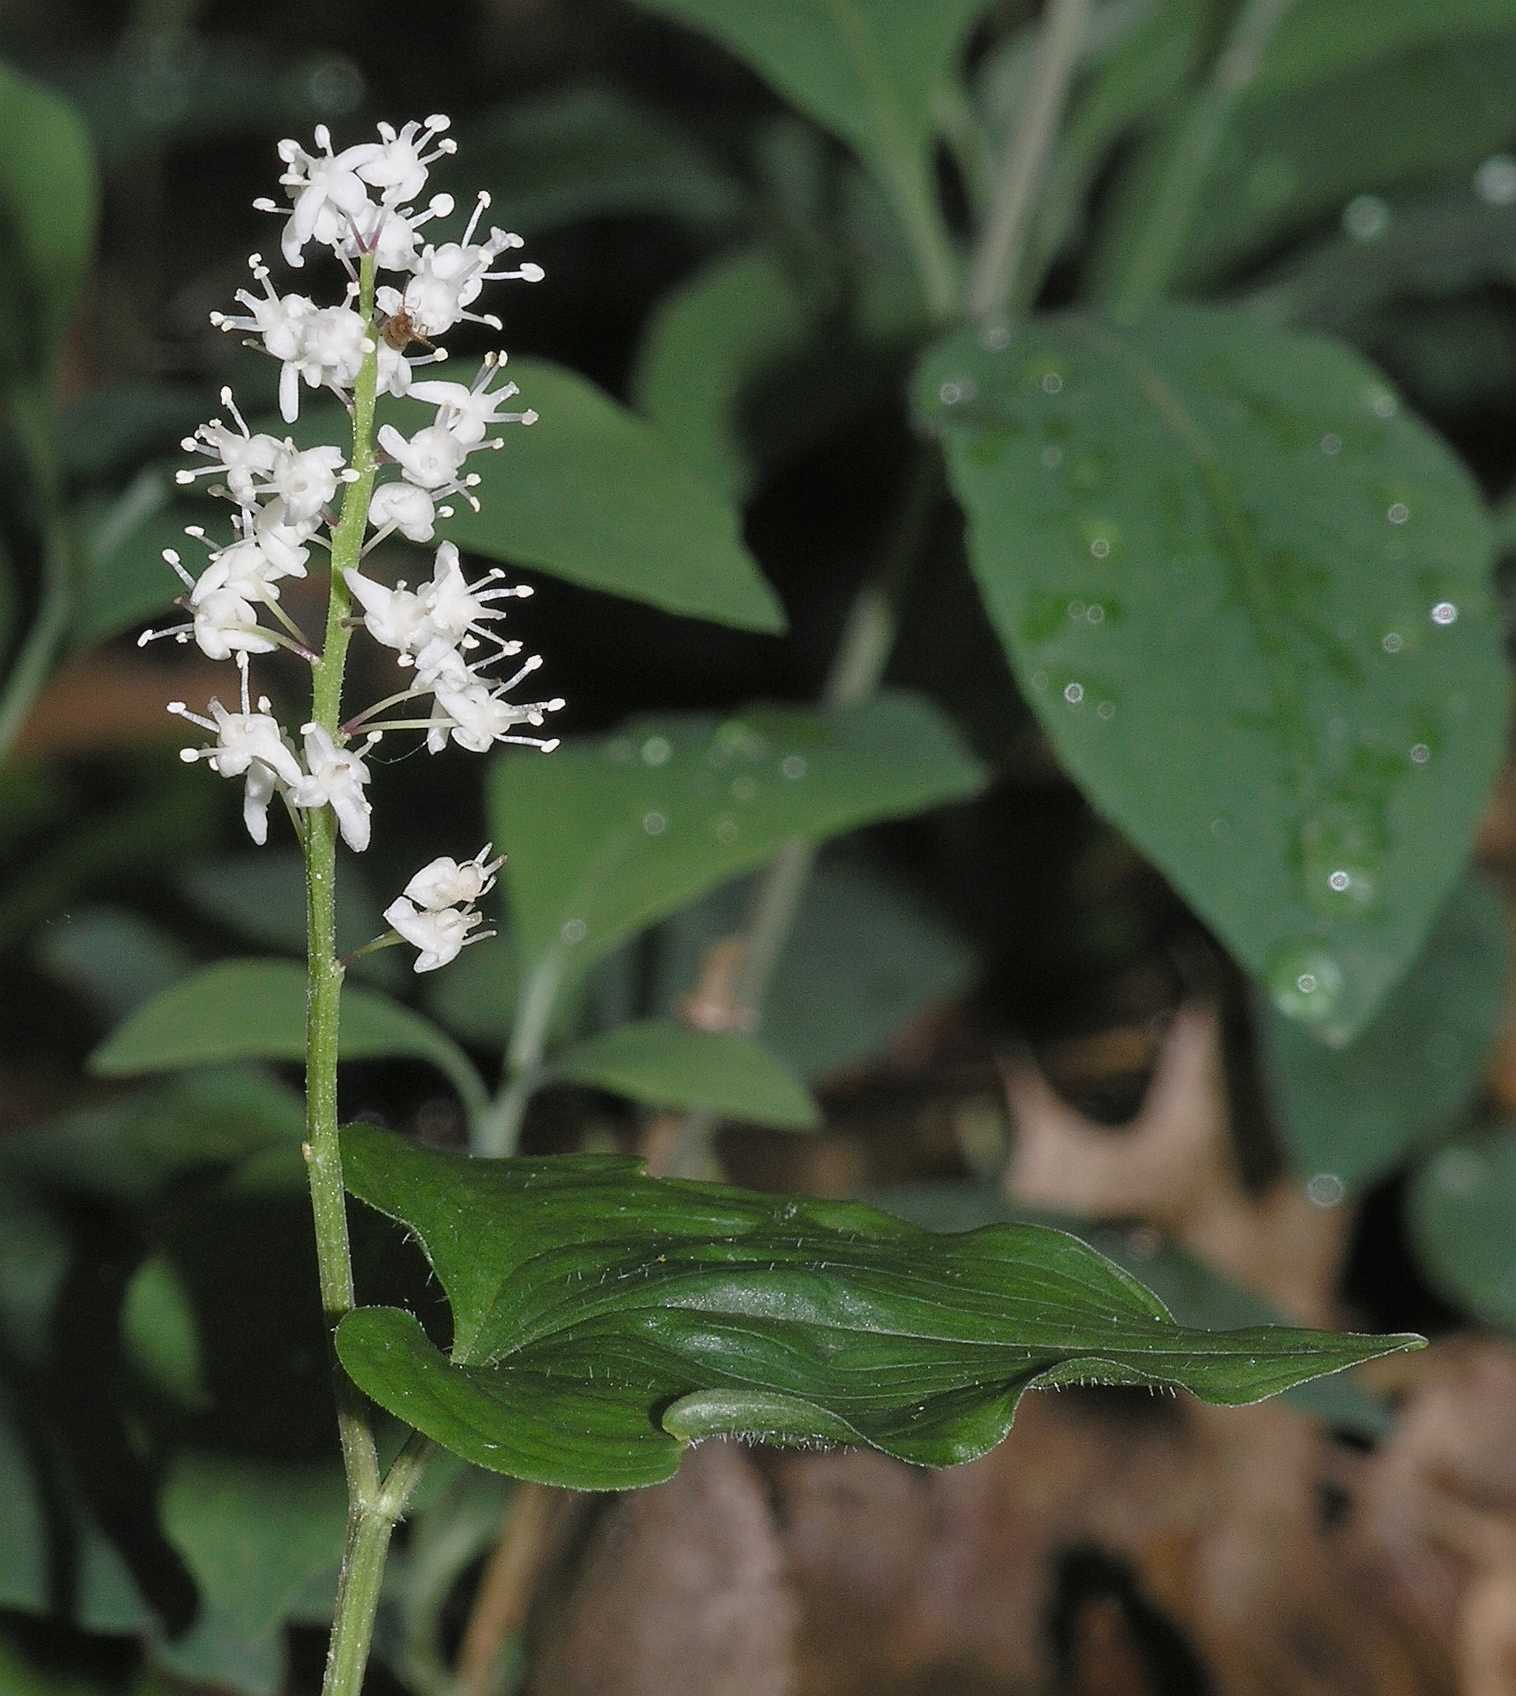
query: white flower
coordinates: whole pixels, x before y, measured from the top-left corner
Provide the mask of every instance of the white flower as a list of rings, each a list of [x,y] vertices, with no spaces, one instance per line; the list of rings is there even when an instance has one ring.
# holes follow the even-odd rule
[[[270,653],[277,644],[257,623],[257,611],[253,602],[233,588],[220,588],[204,596],[192,606],[192,632],[195,643],[212,660],[227,660],[234,652],[253,653]]]
[[[474,858],[461,863],[448,856],[438,857],[419,870],[406,885],[402,894],[418,907],[434,911],[457,905],[473,905],[493,888],[497,871],[504,862],[504,855],[488,861],[492,844],[487,844]]]
[[[483,634],[485,621],[504,617],[504,612],[491,610],[486,603],[499,599],[526,598],[533,592],[528,586],[520,585],[488,589],[483,586],[504,576],[499,569],[491,570],[479,583],[470,586],[464,578],[456,544],[444,541],[436,552],[432,582],[422,586],[419,593],[426,606],[433,630],[453,644],[460,643],[468,633]]]
[[[426,246],[405,288],[392,305],[381,296],[380,305],[388,312],[402,305],[419,332],[428,337],[443,334],[461,320],[480,322],[498,330],[501,321],[492,314],[477,314],[466,310],[480,294],[485,281],[504,280],[540,281],[544,275],[541,265],[527,263],[514,270],[490,271],[490,266],[500,253],[523,245],[521,236],[493,228],[486,243],[474,244],[472,239],[482,212],[490,205],[489,195],[481,193],[461,241]]]
[[[410,120],[397,132],[391,124],[381,122],[378,126],[382,144],[370,144],[369,156],[357,167],[357,174],[365,183],[383,190],[386,199],[398,204],[412,200],[426,183],[428,165],[438,158],[456,152],[457,144],[450,138],[439,140],[429,153],[426,149],[450,127],[450,118],[440,114],[429,116],[424,123]]]
[[[183,702],[171,702],[167,710],[214,733],[216,740],[212,747],[183,749],[180,758],[189,763],[204,759],[213,771],[229,779],[245,777],[244,821],[253,841],[261,847],[267,839],[267,804],[279,787],[290,788],[301,780],[302,773],[297,758],[284,739],[277,721],[270,715],[268,698],[259,698],[257,712],[251,709],[246,661],[241,662],[242,711],[230,712],[214,697],[209,704],[210,718],[191,712]]]
[[[286,576],[305,576],[303,566],[293,569],[282,569],[277,559],[269,554],[257,539],[243,538],[211,553],[209,564],[196,583],[190,597],[191,608],[197,607],[211,595],[229,590],[249,601],[278,600],[277,581]]]
[[[332,806],[343,838],[352,850],[362,852],[370,843],[372,806],[362,791],[371,778],[363,757],[374,742],[372,737],[358,750],[339,748],[328,731],[318,724],[309,723],[302,727],[307,772],[292,789],[295,804],[302,807]]]
[[[352,475],[343,471],[343,452],[335,446],[321,446],[299,451],[288,441],[283,443],[260,493],[273,494],[281,499],[286,520],[296,523],[319,519],[324,508],[333,500],[339,481],[352,481]]]
[[[497,371],[503,370],[506,360],[505,354],[488,353],[472,385],[432,380],[410,384],[410,397],[439,406],[436,423],[447,429],[456,440],[466,445],[483,443],[491,425],[498,423],[534,424],[537,420],[536,411],[501,411],[502,404],[519,393],[518,386],[510,382],[491,394],[489,387]]]
[[[279,390],[281,415],[288,424],[298,418],[300,378],[313,388],[329,385],[341,391],[354,387],[370,344],[367,329],[360,314],[348,306],[334,306],[312,311],[299,321],[298,347],[293,357],[287,357],[281,369]]]
[[[294,205],[281,237],[281,248],[286,262],[296,269],[303,265],[302,248],[313,239],[327,246],[343,240],[353,220],[370,205],[366,188],[358,173],[360,166],[371,165],[383,149],[377,144],[360,144],[333,155],[328,127],[321,125],[314,131],[320,154],[307,153],[295,140],[281,141],[278,152],[288,167],[280,180]],[[270,209],[271,202],[259,202],[260,209]]]
[[[218,417],[198,427],[193,436],[185,438],[181,444],[185,451],[209,456],[212,464],[176,472],[176,481],[182,485],[191,483],[200,476],[224,471],[231,494],[240,501],[249,502],[253,497],[255,476],[266,473],[272,468],[281,445],[277,438],[266,434],[252,434],[236,405],[230,387],[224,387],[220,393],[221,403],[230,409],[237,428],[229,429]]]
[[[355,568],[348,568],[344,575],[350,591],[362,607],[364,626],[374,640],[405,655],[415,652],[429,640],[431,634],[427,611],[419,596],[401,584],[391,589],[365,576]]]
[[[400,936],[419,950],[413,969],[419,974],[437,969],[453,960],[468,943],[484,940],[493,933],[468,934],[484,921],[477,911],[449,908],[438,911],[422,911],[402,894],[384,910],[383,917]]]
[[[260,298],[244,289],[236,292],[235,299],[248,307],[249,316],[230,316],[215,311],[210,314],[211,324],[225,332],[244,330],[255,332],[262,337],[265,350],[280,361],[297,359],[300,346],[300,326],[306,316],[317,311],[309,297],[296,294],[281,297],[273,291],[268,268],[264,266],[260,254],[250,255],[249,263],[254,279],[263,285],[264,293]]]
[[[417,543],[428,543],[434,535],[436,515],[436,503],[430,492],[411,482],[400,480],[382,484],[375,488],[369,506],[368,523],[383,536],[397,530],[407,539]]]
[[[437,705],[445,717],[428,731],[428,745],[432,752],[439,751],[449,736],[455,744],[472,752],[485,752],[496,742],[529,745],[548,753],[558,746],[557,739],[524,738],[511,733],[520,724],[541,725],[546,714],[560,710],[566,704],[561,698],[531,703],[512,703],[503,698],[510,687],[541,664],[534,656],[509,682],[492,688],[477,679],[459,691],[439,682],[434,693]]]
[[[365,217],[362,226],[356,221],[341,251],[351,259],[372,253],[380,269],[406,271],[413,270],[418,260],[419,237],[417,232],[424,223],[452,214],[455,204],[452,195],[438,194],[419,212],[388,200]]]
[[[245,537],[251,532],[266,555],[274,564],[280,576],[305,576],[304,566],[309,554],[308,543],[319,524],[319,514],[298,521],[290,515],[282,498],[276,497],[254,511],[245,506],[238,525]]]
[[[455,483],[460,469],[469,449],[444,428],[436,425],[423,428],[407,439],[392,425],[384,425],[378,432],[378,443],[400,467],[405,479],[424,489],[436,489]]]

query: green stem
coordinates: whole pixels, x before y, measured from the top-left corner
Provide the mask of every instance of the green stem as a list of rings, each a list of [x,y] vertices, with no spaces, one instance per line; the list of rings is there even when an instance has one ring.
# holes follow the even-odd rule
[[[1089,22],[1090,0],[1051,0],[1040,30],[1030,95],[1009,138],[1002,167],[995,183],[989,211],[971,262],[965,300],[967,315],[980,322],[1006,310],[1024,253],[1026,233]]]
[[[527,1105],[542,1077],[542,1063],[557,995],[563,980],[562,955],[551,951],[528,977],[517,1009],[505,1062],[503,1086],[492,1102],[475,1116],[471,1145],[475,1154],[496,1159],[514,1153]]]
[[[1107,291],[1119,312],[1135,312],[1149,305],[1164,293],[1176,269],[1216,153],[1239,100],[1256,76],[1265,49],[1294,0],[1244,0],[1206,83],[1193,102],[1175,138],[1138,238]]]
[[[331,1330],[356,1306],[341,1159],[337,1085],[340,996],[345,969],[336,952],[336,818],[330,806],[309,809],[303,841],[306,866],[308,970],[306,1040],[307,1127],[306,1152],[323,1310]],[[334,1361],[338,1427],[349,1500],[348,1524],[322,1696],[356,1696],[362,1686],[389,1540],[424,1456],[425,1441],[414,1437],[382,1482],[369,1404]],[[359,561],[375,471],[373,432],[377,382],[377,344],[365,360],[354,389],[352,471],[332,541],[329,596],[324,649],[314,668],[311,720],[338,738],[345,662],[350,636],[350,598],[343,571]],[[372,322],[376,266],[369,256],[361,262],[358,307],[366,322]]]
[[[912,255],[928,315],[934,321],[943,321],[951,315],[957,295],[958,263],[926,168],[896,170],[891,179],[893,198]]]

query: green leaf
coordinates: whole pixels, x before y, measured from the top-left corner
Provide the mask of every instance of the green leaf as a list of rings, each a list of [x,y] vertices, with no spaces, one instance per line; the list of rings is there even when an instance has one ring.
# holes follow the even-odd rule
[[[741,499],[751,488],[756,469],[744,426],[742,404],[754,382],[803,350],[812,326],[811,313],[790,272],[771,249],[754,247],[718,258],[665,298],[653,315],[640,351],[633,387],[637,403],[690,463],[729,499]]]
[[[491,819],[497,840],[508,845],[507,892],[522,972],[579,970],[615,944],[733,876],[765,863],[789,839],[815,840],[966,797],[981,785],[984,773],[936,709],[912,695],[887,694],[865,704],[832,712],[761,706],[721,720],[701,714],[637,720],[610,737],[561,749],[549,760],[502,760],[491,773]]]
[[[812,1078],[882,1055],[892,1038],[926,1009],[964,993],[973,977],[977,960],[968,942],[915,891],[843,849],[841,858],[824,853],[812,871],[797,916],[764,999],[762,1034],[764,1046],[803,1077]],[[744,884],[727,885],[669,920],[660,931],[657,964],[658,1006],[673,1010],[697,980],[709,947],[743,929],[749,893]]]
[[[1511,1252],[1511,1222],[1516,1204],[1516,1127],[1506,1126],[1470,1135],[1439,1150],[1414,1176],[1406,1197],[1407,1215],[1416,1255],[1433,1286],[1476,1319],[1509,1330],[1516,1329],[1516,1261]]]
[[[1368,1026],[1346,1048],[1325,1047],[1275,1011],[1264,1013],[1261,1033],[1267,1076],[1292,1166],[1304,1175],[1330,1173],[1351,1189],[1369,1184],[1397,1166],[1417,1141],[1448,1126],[1475,1095],[1503,1014],[1510,964],[1509,924],[1502,901],[1481,880],[1471,877],[1458,886],[1435,922],[1420,956]]]
[[[1220,1333],[1186,1330],[1136,1281],[1072,1236],[1028,1225],[936,1236],[857,1203],[797,1199],[646,1178],[635,1161],[602,1156],[480,1162],[421,1148],[389,1133],[358,1125],[345,1132],[345,1166],[353,1193],[417,1234],[453,1308],[452,1360],[435,1349],[413,1316],[395,1309],[362,1308],[338,1327],[338,1353],[349,1375],[379,1404],[469,1460],[500,1472],[574,1488],[625,1488],[670,1477],[686,1440],[717,1434],[869,1444],[899,1458],[937,1466],[975,1459],[1006,1436],[1022,1390],[1050,1383],[1176,1384],[1214,1403],[1242,1403],[1419,1341],[1265,1329]]]
[[[747,0],[637,0],[645,8],[712,35],[804,111],[845,140],[888,183],[925,176],[926,155],[932,137],[934,98],[952,70],[970,24],[986,6],[981,0],[775,0],[756,6]]]
[[[515,228],[531,236],[589,218],[616,215],[640,218],[663,216],[698,225],[727,224],[740,216],[744,198],[739,184],[682,128],[658,111],[606,85],[571,89],[526,102],[516,99],[469,125],[463,148],[475,180],[489,188]]]
[[[95,645],[149,619],[173,622],[172,600],[179,591],[178,581],[162,557],[164,549],[184,550],[184,529],[206,515],[169,494],[171,486],[161,472],[152,469],[137,477],[115,501],[90,500],[80,504],[76,517],[83,568],[78,615],[69,635],[75,652]]]
[[[166,1536],[185,1559],[205,1601],[222,1616],[229,1631],[244,1639],[258,1639],[280,1624],[309,1579],[339,1564],[347,1502],[340,1468],[329,1463],[295,1464],[209,1453],[184,1452],[173,1460],[159,1499],[160,1518]]]
[[[553,1060],[552,1076],[603,1088],[649,1105],[701,1109],[729,1117],[792,1129],[811,1129],[820,1123],[819,1109],[803,1084],[759,1043],[745,1036],[692,1031],[671,1018],[622,1026],[579,1043]]]
[[[1238,104],[1221,139],[1188,229],[1175,286],[1188,292],[1205,285],[1359,199],[1431,184],[1448,174],[1468,172],[1511,140],[1508,91],[1516,74],[1516,29],[1434,41],[1351,67],[1329,81],[1283,86],[1263,78]],[[1155,173],[1164,171],[1185,113],[1181,109],[1119,179],[1093,266],[1098,291],[1116,273],[1150,215]],[[1377,29],[1377,7],[1364,15],[1365,27]],[[1304,20],[1314,8],[1302,5],[1296,15]]]
[[[9,302],[0,324],[0,372],[45,374],[69,324],[90,263],[98,214],[99,188],[89,137],[73,105],[61,96],[0,63],[0,257],[4,258]]]
[[[1324,82],[1344,72],[1361,69],[1411,50],[1433,48],[1464,35],[1476,36],[1510,30],[1513,21],[1509,0],[1443,0],[1434,8],[1418,0],[1379,0],[1369,9],[1354,0],[1313,0],[1308,4],[1287,8],[1264,53],[1251,92],[1259,95]]]
[[[465,551],[540,569],[574,582],[678,613],[744,629],[773,633],[784,630],[783,610],[742,542],[736,511],[674,452],[657,429],[626,410],[581,376],[547,362],[524,360],[510,364],[525,405],[538,411],[538,421],[532,428],[512,429],[504,453],[481,456],[478,514],[461,505],[447,533]]]
[[[292,961],[246,959],[228,961],[198,970],[136,1011],[90,1056],[89,1069],[103,1076],[125,1076],[250,1059],[299,1061],[305,1058],[305,966]],[[346,1061],[406,1055],[431,1062],[450,1079],[466,1103],[477,1103],[484,1089],[468,1057],[431,1022],[374,991],[349,987],[342,997],[341,1056]]]
[[[1030,324],[999,348],[962,333],[936,348],[917,377],[918,407],[946,444],[951,481],[967,513],[970,563],[1011,665],[1071,776],[1169,878],[1283,1008],[1334,1040],[1351,1039],[1408,967],[1464,862],[1502,747],[1509,688],[1489,582],[1490,526],[1468,474],[1359,356],[1323,338],[1263,329],[1244,315],[1170,307],[1131,328],[1068,315]]]

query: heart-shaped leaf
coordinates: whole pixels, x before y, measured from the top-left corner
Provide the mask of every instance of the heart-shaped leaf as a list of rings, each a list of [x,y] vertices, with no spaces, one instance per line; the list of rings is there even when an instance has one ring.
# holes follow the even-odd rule
[[[937,1466],[974,1459],[1006,1436],[1021,1392],[1039,1383],[1176,1384],[1214,1403],[1242,1403],[1419,1341],[1263,1328],[1215,1334],[1182,1328],[1138,1281],[1073,1237],[1039,1226],[998,1226],[961,1234],[931,1234],[859,1204],[754,1194],[720,1186],[648,1179],[636,1161],[609,1156],[477,1161],[420,1147],[388,1132],[358,1125],[344,1133],[346,1181],[355,1194],[417,1235],[453,1307],[452,1359],[435,1348],[413,1316],[395,1308],[363,1308],[343,1320],[336,1337],[343,1367],[374,1401],[465,1458],[499,1472],[573,1488],[625,1488],[670,1477],[686,1440],[717,1434],[869,1444],[900,1458]]]
[[[986,340],[958,334],[935,350],[918,376],[918,406],[945,440],[952,483],[968,514],[970,563],[1013,668],[1063,762],[1084,790],[1151,857],[1284,1009],[1337,1041],[1359,1031],[1413,959],[1463,863],[1503,746],[1509,687],[1489,581],[1490,527],[1468,474],[1357,354],[1324,338],[1263,328],[1243,314],[1170,307],[1129,328],[1065,314]]]

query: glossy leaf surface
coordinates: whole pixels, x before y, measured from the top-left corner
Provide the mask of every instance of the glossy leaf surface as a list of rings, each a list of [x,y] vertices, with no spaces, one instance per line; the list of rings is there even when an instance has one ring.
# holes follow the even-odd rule
[[[992,347],[964,332],[935,349],[918,375],[917,406],[945,442],[952,484],[967,513],[970,563],[1011,665],[1064,765],[1092,800],[1150,856],[1285,1010],[1337,1040],[1359,1031],[1412,960],[1463,863],[1502,748],[1508,689],[1489,582],[1490,526],[1468,474],[1361,357],[1323,338],[1263,329],[1240,314],[1168,307],[1129,329],[1069,314],[1038,322]]]
[[[648,1180],[637,1161],[603,1156],[481,1162],[422,1148],[390,1133],[358,1125],[345,1133],[346,1180],[354,1193],[416,1234],[449,1298],[455,1323],[452,1360],[436,1349],[413,1316],[395,1308],[361,1308],[339,1326],[338,1353],[349,1374],[378,1403],[470,1461],[520,1477],[578,1488],[625,1488],[670,1477],[685,1440],[718,1434],[865,1444],[923,1465],[974,1459],[1005,1437],[1023,1389],[1051,1383],[1180,1384],[1211,1403],[1245,1403],[1415,1341],[1264,1329],[1211,1333],[1186,1330],[1135,1280],[1074,1238],[1036,1226],[1007,1226],[956,1235],[932,1234],[858,1204],[755,1194],[718,1186]]]

